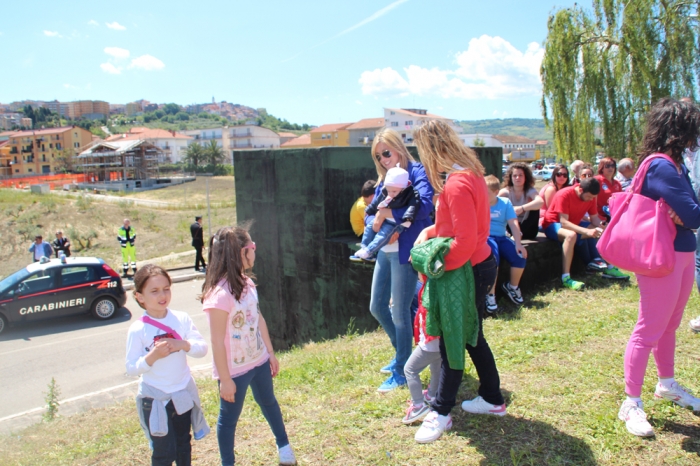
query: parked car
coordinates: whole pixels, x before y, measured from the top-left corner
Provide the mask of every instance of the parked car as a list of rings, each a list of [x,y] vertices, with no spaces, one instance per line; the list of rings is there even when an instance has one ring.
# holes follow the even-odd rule
[[[118,309],[126,304],[126,295],[119,274],[101,259],[85,257],[53,259],[31,264],[0,281],[0,334],[10,323],[23,322],[31,322],[50,318],[90,312],[96,319],[103,320],[113,317]]]
[[[548,181],[551,180],[552,174],[554,170],[552,167],[552,169],[548,169],[546,168],[542,170],[541,169],[542,177],[541,179],[544,181]]]
[[[532,170],[533,178],[538,181],[543,179],[543,170]]]

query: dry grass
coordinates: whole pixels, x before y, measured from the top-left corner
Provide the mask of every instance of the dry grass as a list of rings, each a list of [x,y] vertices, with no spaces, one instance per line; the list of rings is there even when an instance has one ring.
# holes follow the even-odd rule
[[[210,202],[214,203],[231,202],[235,200],[235,184],[233,176],[204,177],[200,176],[194,181],[185,183],[167,188],[159,189],[124,195],[124,199],[144,199],[173,202],[178,204],[189,205],[195,204],[206,205],[206,189],[207,177],[209,179]]]
[[[192,250],[189,227],[197,213],[206,216],[206,209],[161,209],[130,205],[127,201],[115,204],[82,198],[73,199],[51,194],[39,195],[0,188],[0,212],[4,212],[0,234],[0,277],[6,276],[34,260],[28,251],[35,234],[41,233],[46,241],[52,241],[56,230],[61,228],[73,243],[72,251],[74,255],[100,257],[115,268],[121,264],[121,253],[116,233],[124,218],[129,218],[137,234],[137,260],[143,260],[179,252]],[[236,219],[235,207],[211,207],[212,231],[219,227],[235,223]],[[97,236],[91,240],[90,248],[79,250],[78,237],[93,234]],[[181,187],[173,187],[155,191],[166,194],[169,190]],[[185,264],[193,263],[193,259],[184,260]],[[205,234],[209,228],[205,220]]]
[[[643,397],[657,437],[644,440],[629,434],[616,416],[623,395],[622,354],[636,317],[637,286],[623,286],[586,276],[590,289],[580,293],[549,288],[529,298],[519,311],[500,303],[509,313],[485,322],[485,331],[497,359],[510,414],[503,419],[468,415],[454,408],[454,429],[433,445],[417,445],[413,439],[417,426],[407,427],[400,422],[408,395],[404,389],[381,395],[375,390],[385,377],[377,371],[391,356],[389,341],[381,331],[362,335],[351,334],[331,341],[311,343],[280,355],[282,371],[276,380],[276,392],[300,464],[335,465],[428,465],[632,465],[691,465],[700,463],[700,422],[697,416],[668,402],[653,400],[654,366],[650,364]],[[100,465],[149,464],[148,445],[139,427],[132,401],[120,405],[33,427],[0,442],[0,464],[15,465]],[[277,464],[274,439],[250,393],[238,429],[236,449],[239,464]],[[678,333],[677,379],[699,390],[698,337],[687,330],[687,314]],[[219,398],[212,380],[198,381],[209,424],[215,426]],[[219,464],[215,434],[194,444],[195,464]],[[478,383],[473,368],[468,366],[458,399],[475,396]],[[700,301],[694,292],[688,309],[697,309]]]

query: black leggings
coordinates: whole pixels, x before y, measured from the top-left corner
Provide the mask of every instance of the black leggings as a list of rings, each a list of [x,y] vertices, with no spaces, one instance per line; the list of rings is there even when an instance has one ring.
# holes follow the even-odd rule
[[[479,318],[479,331],[476,346],[465,346],[477,372],[480,382],[478,393],[486,401],[495,405],[504,405],[504,400],[500,390],[500,378],[492,352],[484,336],[482,323],[485,309],[485,297],[495,280],[497,272],[497,265],[492,254],[488,259],[473,267],[475,283],[475,297]],[[456,403],[456,396],[465,371],[450,369],[443,338],[440,338],[440,350],[442,357],[442,362],[440,378],[438,389],[432,408],[441,415],[448,415]]]
[[[527,218],[523,222],[518,221],[522,235],[522,239],[532,240],[536,238],[538,234],[539,230],[539,211],[529,211]],[[507,227],[508,232],[512,235],[509,225]]]

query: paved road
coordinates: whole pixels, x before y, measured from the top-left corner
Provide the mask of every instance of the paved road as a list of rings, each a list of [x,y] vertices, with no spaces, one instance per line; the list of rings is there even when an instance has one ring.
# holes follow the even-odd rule
[[[45,405],[44,395],[52,376],[56,379],[61,391],[60,399],[67,399],[119,385],[137,379],[126,376],[124,365],[126,334],[131,322],[142,315],[142,311],[128,292],[129,298],[125,307],[111,320],[102,322],[95,320],[87,314],[10,327],[0,337],[0,401],[0,419]],[[201,310],[201,305],[195,298],[201,289],[202,279],[173,284],[171,307],[189,313],[202,334],[209,340],[209,329],[206,316]],[[203,359],[189,358],[190,367],[208,364],[212,361],[211,352]]]

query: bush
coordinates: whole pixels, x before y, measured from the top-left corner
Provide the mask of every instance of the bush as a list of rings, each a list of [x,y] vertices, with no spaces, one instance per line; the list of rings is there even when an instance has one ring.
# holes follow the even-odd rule
[[[93,200],[90,196],[82,195],[77,199],[76,203],[76,207],[77,207],[79,212],[85,212],[89,209],[93,202]]]

